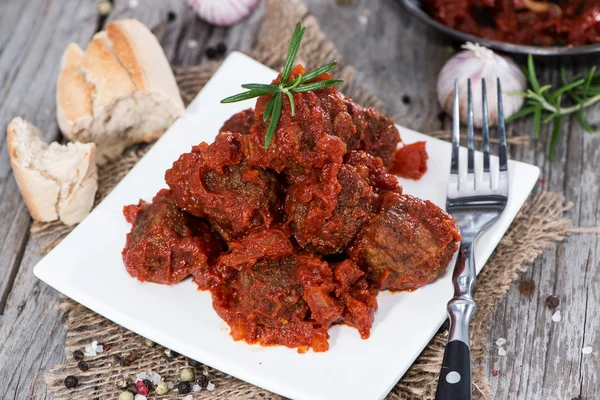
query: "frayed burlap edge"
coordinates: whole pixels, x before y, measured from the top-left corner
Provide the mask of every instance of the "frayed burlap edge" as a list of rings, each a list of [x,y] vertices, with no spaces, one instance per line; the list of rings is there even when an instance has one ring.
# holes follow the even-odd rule
[[[187,359],[179,355],[170,361],[165,358],[162,346],[146,347],[143,338],[109,321],[67,298],[62,298],[61,307],[68,313],[66,351],[70,361],[56,367],[46,375],[46,381],[54,399],[114,399],[119,394],[114,382],[123,378],[132,378],[141,371],[155,370],[168,381],[176,382],[181,368],[189,364]],[[479,312],[473,324],[474,398],[491,398],[489,387],[483,365],[489,318],[515,278],[547,247],[566,237],[568,229],[566,221],[561,218],[563,213],[568,208],[560,194],[542,193],[531,199],[519,214],[479,278],[477,295]],[[346,80],[340,89],[361,104],[383,110],[381,101],[355,82],[356,72],[352,67],[346,66],[332,43],[327,41],[317,22],[302,2],[267,0],[263,31],[271,34],[260,36],[250,56],[275,69],[280,69],[284,61],[290,34],[288,28],[300,20],[308,28],[297,59],[311,69],[335,58],[340,62],[335,75]],[[388,397],[389,400],[418,398],[427,399],[433,398],[444,347],[446,332],[436,335]],[[198,372],[206,374],[215,385],[214,392],[202,391],[193,394],[195,399],[281,399],[281,397],[203,365]],[[120,159],[99,168],[99,186],[96,203],[102,200],[153,144],[142,144],[128,150]],[[221,64],[211,63],[192,67],[175,67],[174,72],[184,100],[188,105]],[[45,224],[34,223],[31,230],[34,236],[48,239],[41,251],[46,252],[56,245],[71,231],[71,227],[56,222]],[[113,347],[96,357],[87,358],[90,368],[87,372],[80,371],[71,357],[72,352],[89,344],[94,339]],[[114,362],[113,355],[134,350],[139,357],[132,365],[125,367]],[[75,390],[65,390],[63,382],[66,375],[78,375],[81,385]],[[170,398],[181,397],[172,394],[155,398]]]

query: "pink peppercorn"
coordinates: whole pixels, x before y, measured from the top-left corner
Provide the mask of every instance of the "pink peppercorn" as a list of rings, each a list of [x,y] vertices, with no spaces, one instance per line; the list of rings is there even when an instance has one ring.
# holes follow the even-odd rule
[[[143,381],[137,381],[136,384],[137,393],[143,396],[147,396],[149,392],[149,388],[145,385]]]
[[[499,371],[494,369],[492,372],[492,376],[496,377],[497,376],[499,375]]]

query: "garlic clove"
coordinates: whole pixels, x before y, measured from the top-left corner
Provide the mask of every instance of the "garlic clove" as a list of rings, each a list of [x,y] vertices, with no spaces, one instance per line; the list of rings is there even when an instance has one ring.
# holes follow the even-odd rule
[[[220,26],[230,26],[240,21],[250,14],[253,9],[259,2],[259,0],[187,0],[190,7],[194,9],[200,18],[212,24]]]
[[[444,110],[451,115],[453,107],[453,99],[454,81],[458,79],[460,119],[462,123],[467,124],[467,78],[471,79],[473,99],[474,119],[475,127],[482,128],[482,113],[481,80],[486,79],[488,110],[490,127],[497,124],[497,91],[496,78],[500,78],[503,91],[502,97],[505,119],[517,112],[523,105],[524,97],[510,95],[511,92],[521,92],[526,90],[527,82],[523,73],[517,65],[510,59],[503,57],[484,47],[468,42],[464,47],[466,50],[460,52],[448,60],[439,74],[437,86],[438,101]]]

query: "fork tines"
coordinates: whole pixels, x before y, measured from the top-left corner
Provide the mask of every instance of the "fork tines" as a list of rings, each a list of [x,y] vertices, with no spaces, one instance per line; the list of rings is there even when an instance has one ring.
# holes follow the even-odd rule
[[[502,96],[500,79],[497,79],[497,100],[498,104],[497,123],[499,150],[499,169],[498,190],[502,192],[506,191],[508,187],[508,177],[506,133],[504,122]],[[455,80],[454,91],[453,126],[451,168],[451,178],[449,184],[449,189],[462,190],[459,173],[460,118],[458,80]],[[467,98],[467,117],[468,121],[467,132],[467,172],[466,189],[474,190],[476,185],[475,172],[474,115],[471,82],[469,78],[467,84],[468,89]],[[481,82],[482,90],[482,111],[483,162],[482,187],[477,190],[491,189],[490,146],[490,135],[486,83],[484,78]],[[456,187],[451,188],[454,184]]]

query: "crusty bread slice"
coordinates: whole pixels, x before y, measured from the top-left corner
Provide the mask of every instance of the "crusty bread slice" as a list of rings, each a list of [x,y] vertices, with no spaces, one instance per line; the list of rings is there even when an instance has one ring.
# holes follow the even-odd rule
[[[16,180],[31,215],[35,220],[44,222],[53,221],[59,219],[67,225],[72,225],[81,221],[88,215],[93,205],[95,195],[97,188],[97,172],[95,158],[95,144],[71,143],[64,145],[55,142],[49,145],[45,143],[38,129],[33,125],[18,116],[12,120],[7,129],[7,140],[10,160]]]
[[[84,53],[76,44],[70,44],[65,52],[57,84],[57,119],[63,134],[72,141],[93,142],[97,144],[97,161],[101,163],[117,157],[130,145],[141,142],[147,142],[159,137],[184,110],[184,105],[171,69],[158,40],[143,24],[136,20],[129,19],[108,23],[106,31],[96,34]]]

